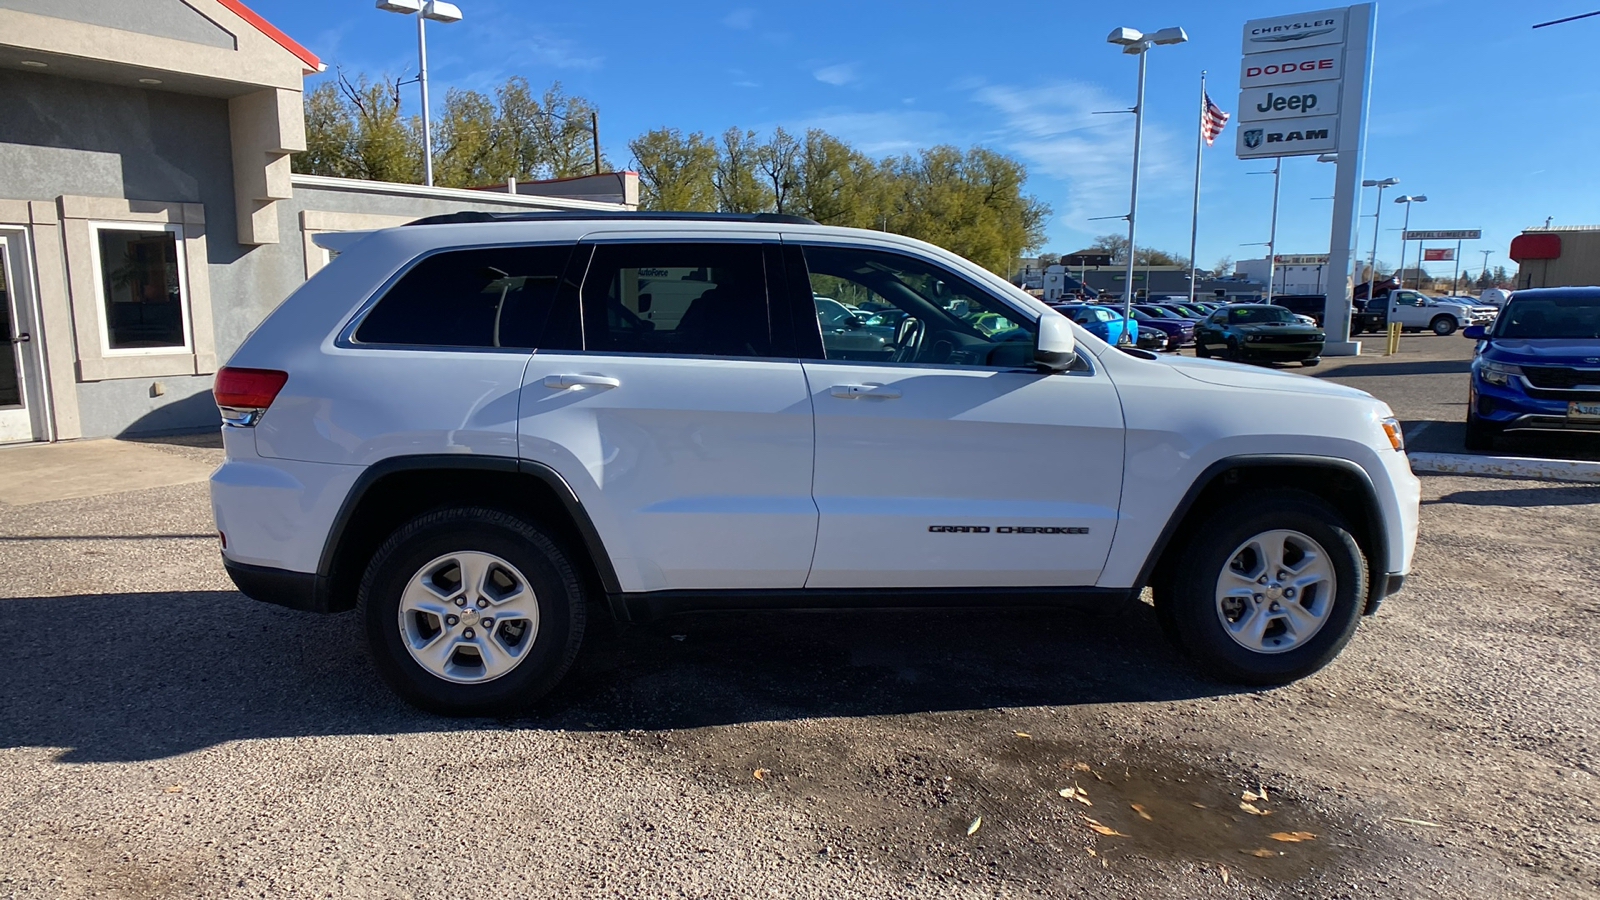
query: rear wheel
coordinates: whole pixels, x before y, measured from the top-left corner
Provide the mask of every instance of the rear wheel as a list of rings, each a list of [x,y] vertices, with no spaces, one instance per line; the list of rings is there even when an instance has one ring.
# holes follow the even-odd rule
[[[1367,564],[1342,514],[1316,496],[1298,490],[1270,490],[1219,508],[1193,532],[1195,536],[1183,547],[1155,599],[1165,631],[1202,670],[1224,681],[1256,685],[1285,683],[1318,671],[1336,656],[1355,632],[1365,600],[1368,582]]]
[[[1447,336],[1453,333],[1456,329],[1457,325],[1456,321],[1453,317],[1445,315],[1438,315],[1430,323],[1430,328],[1436,335],[1443,336]]]
[[[1320,358],[1313,358],[1300,361],[1300,365],[1303,367],[1314,367],[1320,364]]]
[[[552,689],[574,661],[583,636],[587,610],[581,581],[560,547],[535,525],[501,510],[460,506],[427,513],[403,525],[374,553],[357,596],[369,652],[380,675],[402,697],[419,708],[446,715],[496,715],[523,711]]]

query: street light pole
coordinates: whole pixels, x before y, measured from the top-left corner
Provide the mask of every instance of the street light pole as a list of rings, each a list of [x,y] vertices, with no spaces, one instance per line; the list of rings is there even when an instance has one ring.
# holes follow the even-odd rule
[[[1409,214],[1412,203],[1417,202],[1426,202],[1428,198],[1424,195],[1403,195],[1396,198],[1394,202],[1406,204],[1406,210],[1402,230],[1402,252],[1400,268],[1398,269],[1399,279],[1399,287],[1404,287],[1403,278],[1404,261],[1406,256],[1406,239],[1405,235],[1409,228]],[[1419,274],[1418,285],[1420,289],[1420,259],[1418,260]]]
[[[1131,320],[1131,305],[1134,289],[1136,218],[1144,104],[1147,51],[1155,44],[1174,44],[1186,41],[1188,37],[1181,27],[1165,28],[1148,35],[1131,28],[1122,27],[1114,30],[1107,38],[1108,42],[1122,45],[1124,53],[1137,55],[1139,59],[1135,107],[1131,110],[1135,116],[1135,127],[1128,220],[1128,241],[1123,298],[1123,322],[1118,340],[1119,344],[1133,343],[1128,324]]]
[[[422,111],[423,155],[423,171],[424,185],[434,186],[431,133],[431,122],[427,75],[425,20],[430,19],[445,23],[460,21],[462,16],[458,7],[443,0],[377,0],[375,8],[407,15],[416,14],[419,61],[418,81]]]
[[[1276,157],[1274,171],[1274,186],[1268,246],[1269,268],[1269,275],[1266,302],[1271,303],[1274,289],[1276,265],[1276,246],[1275,242],[1276,222],[1278,214],[1281,171],[1281,157]]]
[[[1375,275],[1375,268],[1376,248],[1381,230],[1382,191],[1387,187],[1392,186],[1398,183],[1398,179],[1390,177],[1379,180],[1368,179],[1362,182],[1363,187],[1378,187],[1378,193],[1374,215],[1375,219],[1372,247],[1369,264],[1368,295],[1366,301],[1369,305],[1373,300],[1373,291]]]

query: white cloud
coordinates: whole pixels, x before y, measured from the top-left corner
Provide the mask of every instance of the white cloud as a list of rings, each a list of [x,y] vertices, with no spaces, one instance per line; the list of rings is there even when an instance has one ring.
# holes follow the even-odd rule
[[[858,65],[854,63],[846,63],[823,67],[812,72],[817,80],[831,85],[842,86],[851,83],[859,78]]]
[[[748,30],[753,27],[757,10],[749,8],[740,8],[732,11],[721,20],[724,26],[736,30]]]
[[[943,115],[935,112],[907,110],[895,110],[879,112],[828,111],[816,114],[799,123],[799,130],[818,128],[844,140],[863,152],[874,157],[910,152],[950,140]]]
[[[1093,115],[1097,111],[1125,109],[1129,102],[1092,83],[1064,81],[1035,87],[985,86],[975,88],[974,99],[999,113],[1004,126],[989,143],[1024,159],[1031,171],[1066,182],[1069,188],[1066,197],[1047,197],[1063,226],[1088,232],[1104,224],[1087,222],[1093,216],[1121,215],[1127,208],[1132,149],[1132,117],[1128,115]],[[1144,201],[1171,191],[1172,185],[1184,183],[1171,135],[1145,118],[1141,167],[1141,210],[1150,210]]]

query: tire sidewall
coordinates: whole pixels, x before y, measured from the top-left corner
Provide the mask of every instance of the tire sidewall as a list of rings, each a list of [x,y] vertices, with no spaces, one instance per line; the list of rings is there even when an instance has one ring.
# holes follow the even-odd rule
[[[1348,641],[1359,622],[1367,594],[1368,576],[1365,560],[1349,531],[1340,524],[1339,513],[1309,495],[1280,494],[1277,501],[1252,503],[1246,510],[1236,506],[1209,520],[1183,554],[1178,571],[1189,574],[1174,579],[1171,614],[1183,647],[1206,671],[1225,680],[1254,685],[1281,684],[1315,672],[1333,659]],[[1274,654],[1257,653],[1238,644],[1226,632],[1217,613],[1215,595],[1217,580],[1236,548],[1251,536],[1273,529],[1295,530],[1315,540],[1331,558],[1337,581],[1333,606],[1325,623],[1311,639],[1290,650]]]
[[[1437,316],[1430,325],[1430,329],[1437,335],[1442,336],[1447,336],[1456,330],[1456,324],[1454,320],[1446,316]]]
[[[428,711],[448,715],[484,715],[514,712],[532,704],[555,685],[572,662],[583,634],[585,609],[581,583],[558,545],[535,526],[507,513],[486,509],[450,509],[424,514],[398,529],[372,557],[357,599],[370,656],[383,679],[407,701]],[[479,684],[459,684],[438,678],[413,659],[404,642],[399,623],[399,603],[408,582],[426,563],[450,553],[477,550],[498,556],[519,570],[534,593],[539,615],[538,630],[522,661],[502,677]]]

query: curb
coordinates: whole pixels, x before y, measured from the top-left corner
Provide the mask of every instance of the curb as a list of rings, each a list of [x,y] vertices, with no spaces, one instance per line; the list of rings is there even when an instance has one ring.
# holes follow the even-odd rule
[[[1408,454],[1412,470],[1417,473],[1497,476],[1600,484],[1600,462],[1422,452]]]

